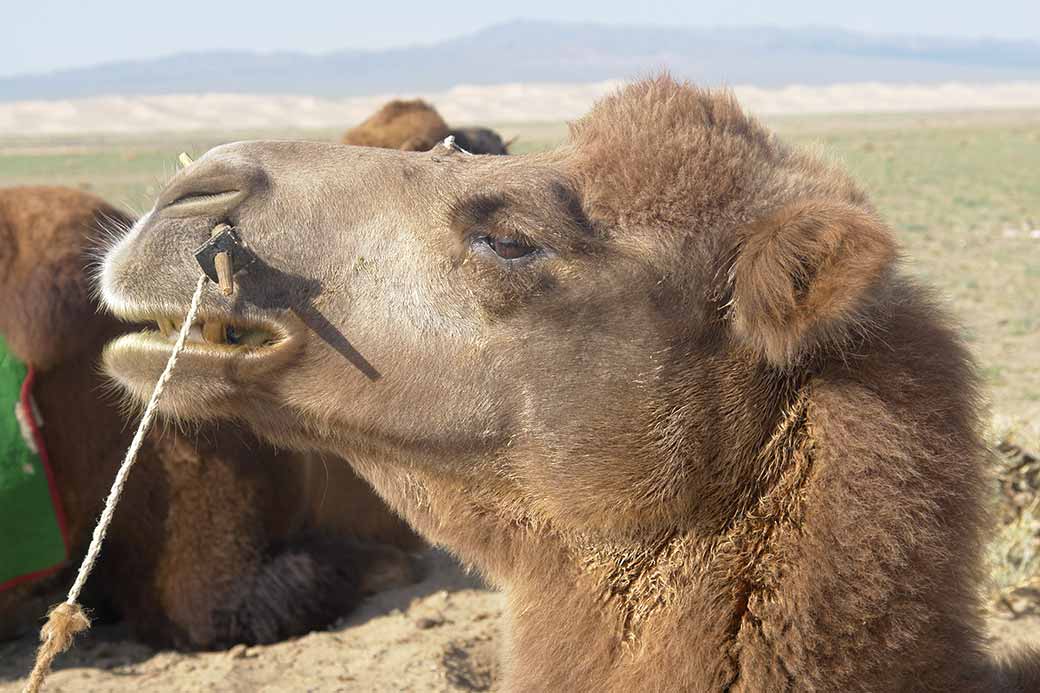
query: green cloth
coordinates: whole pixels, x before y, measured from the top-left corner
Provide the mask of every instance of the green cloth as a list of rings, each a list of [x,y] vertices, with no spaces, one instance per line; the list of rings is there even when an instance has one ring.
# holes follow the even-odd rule
[[[21,390],[28,373],[27,367],[12,354],[0,334],[0,590],[56,567],[66,559],[66,549],[59,517],[60,510],[55,507],[56,499],[52,496],[47,470],[41,457],[31,448],[15,411],[20,404]],[[22,410],[30,418],[34,413]]]

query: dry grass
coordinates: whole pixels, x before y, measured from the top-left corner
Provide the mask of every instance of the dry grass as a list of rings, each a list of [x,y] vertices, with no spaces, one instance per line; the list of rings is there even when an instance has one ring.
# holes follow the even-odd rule
[[[988,558],[991,566],[991,580],[990,591],[993,603],[1013,616],[1040,613],[1040,427],[1023,425],[997,417],[991,426],[990,439],[993,449],[998,481],[997,490],[997,505],[998,531],[991,544]]]

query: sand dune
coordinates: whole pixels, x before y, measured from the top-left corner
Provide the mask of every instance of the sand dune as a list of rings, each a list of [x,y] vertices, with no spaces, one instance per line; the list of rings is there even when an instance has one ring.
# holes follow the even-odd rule
[[[158,131],[309,128],[340,128],[358,122],[388,98],[417,94],[392,94],[336,99],[291,95],[266,95],[209,93],[150,96],[114,96],[66,100],[0,102],[0,136],[100,133],[142,133]],[[1040,81],[985,84],[951,83],[931,85],[904,85],[873,83],[849,83],[823,87],[791,86],[776,90],[740,85],[733,88],[747,109],[762,115],[875,112],[919,112],[969,110],[1040,109]],[[506,84],[491,86],[458,86],[446,91],[417,95],[432,101],[451,123],[506,123],[567,120],[581,115],[598,98],[618,87],[618,81],[583,84]]]

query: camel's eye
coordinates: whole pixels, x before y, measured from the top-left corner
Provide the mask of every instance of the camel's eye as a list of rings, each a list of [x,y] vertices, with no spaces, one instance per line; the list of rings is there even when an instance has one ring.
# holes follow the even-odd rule
[[[507,260],[514,260],[531,254],[538,251],[538,247],[529,244],[523,241],[507,238],[501,238],[493,236],[486,236],[481,239],[501,258]]]

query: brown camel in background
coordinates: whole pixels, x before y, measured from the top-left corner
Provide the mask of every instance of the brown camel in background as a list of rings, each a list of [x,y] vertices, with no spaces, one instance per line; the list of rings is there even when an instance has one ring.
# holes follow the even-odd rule
[[[408,100],[391,100],[363,122],[345,132],[341,139],[343,144],[415,151],[427,151],[450,135],[455,137],[456,144],[472,154],[508,155],[508,146],[497,133],[488,128],[480,127],[450,128],[432,105],[420,99]]]

